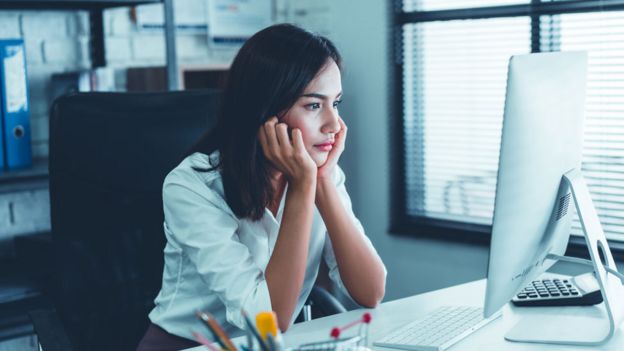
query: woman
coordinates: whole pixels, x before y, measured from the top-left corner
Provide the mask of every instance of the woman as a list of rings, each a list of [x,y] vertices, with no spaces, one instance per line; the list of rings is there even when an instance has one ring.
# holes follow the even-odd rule
[[[209,311],[230,334],[246,328],[240,310],[245,309],[252,317],[260,311],[272,310],[276,312],[280,329],[286,331],[302,307],[314,283],[322,256],[328,265],[330,278],[359,304],[368,307],[375,307],[384,296],[386,269],[351,210],[351,203],[344,184],[345,176],[336,163],[344,149],[347,129],[337,110],[342,95],[339,53],[329,40],[291,25],[283,24],[269,27],[257,33],[244,44],[231,65],[217,126],[202,138],[189,156],[166,177],[163,188],[165,220],[164,227],[167,239],[162,287],[149,316],[152,323],[140,345],[139,350],[172,349],[193,346],[191,330],[204,331],[195,317],[196,310]]]

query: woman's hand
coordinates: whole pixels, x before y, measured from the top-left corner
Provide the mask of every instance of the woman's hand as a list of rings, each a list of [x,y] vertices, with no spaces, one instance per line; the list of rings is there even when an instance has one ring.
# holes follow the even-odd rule
[[[344,150],[345,145],[345,141],[347,134],[347,127],[342,118],[338,117],[338,120],[341,128],[339,132],[335,136],[335,141],[333,147],[329,153],[328,157],[326,161],[322,166],[318,168],[317,175],[317,179],[319,182],[323,180],[330,180],[336,165],[340,156]]]
[[[280,226],[275,245],[265,271],[265,277],[271,301],[271,305],[278,317],[281,329],[285,331],[289,326],[291,317],[295,310],[298,297],[303,286],[307,264],[308,250],[314,213],[314,206],[317,166],[305,148],[302,136],[301,130],[293,129],[291,133],[293,139],[289,138],[288,127],[285,123],[278,123],[277,118],[272,117],[259,128],[258,137],[265,156],[272,165],[285,176],[289,187],[287,192]]]
[[[285,175],[289,183],[295,186],[302,186],[307,187],[316,185],[317,167],[315,163],[305,148],[301,132],[299,129],[293,129],[291,133],[292,137],[292,142],[288,134],[288,126],[284,123],[278,123],[277,117],[271,117],[260,129],[258,134],[259,140],[265,156],[275,167]]]

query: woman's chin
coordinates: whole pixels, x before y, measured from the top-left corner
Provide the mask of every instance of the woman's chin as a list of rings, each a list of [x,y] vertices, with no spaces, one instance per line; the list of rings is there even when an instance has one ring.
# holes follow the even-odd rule
[[[314,161],[319,168],[324,165],[327,161],[328,157],[325,153],[325,155],[320,154],[316,154],[313,158]]]

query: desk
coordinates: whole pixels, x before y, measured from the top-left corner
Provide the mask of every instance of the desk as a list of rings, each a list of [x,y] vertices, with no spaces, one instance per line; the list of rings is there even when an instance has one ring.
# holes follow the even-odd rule
[[[373,315],[369,338],[371,343],[397,328],[426,314],[443,305],[459,305],[482,306],[485,293],[486,279],[480,280],[389,302],[382,303],[378,308],[369,311]],[[516,308],[507,305],[503,311],[503,316],[490,323],[475,333],[451,347],[448,351],[493,350],[499,351],[564,350],[599,350],[620,351],[624,350],[624,326],[605,346],[592,348],[538,344],[508,342],[504,338],[505,333],[515,324],[520,314],[528,310],[524,308]],[[364,310],[357,310],[293,325],[284,335],[285,341],[287,346],[327,339],[332,327],[346,324],[360,317]],[[192,351],[206,350],[202,346],[187,350]],[[389,348],[371,347],[375,350],[394,350]],[[350,335],[347,330],[344,335]]]

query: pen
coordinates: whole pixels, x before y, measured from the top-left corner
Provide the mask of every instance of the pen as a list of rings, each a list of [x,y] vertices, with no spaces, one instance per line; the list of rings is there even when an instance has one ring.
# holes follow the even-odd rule
[[[267,346],[262,339],[260,335],[254,326],[244,310],[241,310],[241,313],[244,318],[247,328],[253,335],[257,340],[259,344],[262,351],[269,351]]]
[[[213,335],[214,339],[220,344],[223,349],[231,351],[237,351],[237,349],[217,322],[211,314],[199,311],[197,313],[197,317],[204,322]]]

